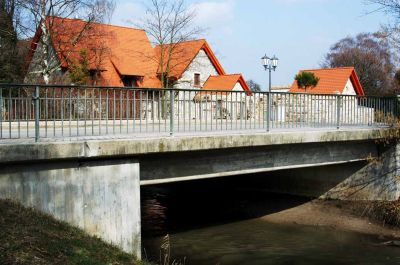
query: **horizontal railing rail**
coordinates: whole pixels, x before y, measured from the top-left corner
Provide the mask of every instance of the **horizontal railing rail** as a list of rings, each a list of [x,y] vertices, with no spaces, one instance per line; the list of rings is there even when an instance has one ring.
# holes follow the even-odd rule
[[[2,84],[0,88],[0,139],[36,138],[55,138],[89,136],[161,134],[188,133],[198,133],[214,131],[244,131],[252,130],[263,131],[296,129],[358,127],[373,127],[394,126],[399,115],[399,101],[397,97],[371,97],[351,95],[272,92],[254,92],[215,90],[108,87]]]

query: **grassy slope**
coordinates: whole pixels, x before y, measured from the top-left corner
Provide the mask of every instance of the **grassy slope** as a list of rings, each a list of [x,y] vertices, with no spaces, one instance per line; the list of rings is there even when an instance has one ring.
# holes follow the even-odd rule
[[[0,200],[0,264],[138,264],[132,255],[127,254],[119,250],[115,247],[104,242],[97,238],[89,236],[79,229],[71,227],[65,223],[57,221],[51,217],[23,207],[9,201]]]

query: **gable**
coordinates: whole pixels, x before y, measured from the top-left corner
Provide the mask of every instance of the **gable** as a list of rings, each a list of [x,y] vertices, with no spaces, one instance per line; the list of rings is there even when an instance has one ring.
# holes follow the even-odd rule
[[[182,76],[192,63],[193,61],[198,55],[202,49],[208,57],[211,62],[216,70],[218,74],[225,74],[225,72],[215,55],[208,44],[203,38],[199,40],[187,41],[173,44],[159,45],[156,46],[155,49],[156,56],[159,58],[163,55],[165,59],[159,59],[159,61],[163,61],[163,65],[160,64],[158,67],[157,73],[166,72],[169,68],[169,75],[177,80],[181,78]]]

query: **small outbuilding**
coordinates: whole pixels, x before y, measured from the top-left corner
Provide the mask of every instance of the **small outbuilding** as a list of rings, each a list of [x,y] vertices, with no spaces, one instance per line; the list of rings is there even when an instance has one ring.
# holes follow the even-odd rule
[[[317,86],[305,89],[299,87],[296,80],[293,83],[289,91],[289,92],[294,93],[326,94],[356,95],[364,96],[365,94],[357,74],[354,67],[341,67],[337,68],[314,69],[308,70],[302,70],[298,73],[306,72],[310,72],[320,79]]]

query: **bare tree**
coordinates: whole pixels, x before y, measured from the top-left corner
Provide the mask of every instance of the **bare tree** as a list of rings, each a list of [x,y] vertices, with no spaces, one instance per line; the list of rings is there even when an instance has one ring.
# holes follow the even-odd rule
[[[195,10],[191,9],[186,5],[185,0],[175,0],[171,1],[163,0],[149,0],[150,4],[146,8],[146,16],[138,26],[146,31],[154,45],[158,46],[157,53],[154,58],[150,58],[157,61],[162,87],[168,87],[171,81],[171,77],[170,74],[174,67],[181,63],[178,59],[180,53],[185,52],[181,49],[179,44],[185,41],[192,40],[198,36],[202,30],[202,29],[194,25],[194,20],[196,16]]]
[[[400,63],[400,60],[398,52],[400,49],[400,0],[366,0],[366,3],[371,4],[378,7],[371,12],[382,12],[393,18],[392,22],[387,24],[382,27],[382,33],[384,37],[388,40],[396,56],[397,63]]]
[[[16,82],[21,80],[22,74],[22,58],[23,54],[21,49],[19,49],[18,31],[20,10],[15,0],[0,0],[0,82]]]
[[[19,4],[25,13],[25,19],[33,22],[31,29],[35,30],[36,34],[41,33],[39,38],[36,39],[37,43],[34,44],[37,61],[36,59],[34,67],[30,66],[29,74],[40,75],[46,84],[50,82],[50,78],[53,73],[60,70],[61,64],[57,54],[61,49],[66,61],[67,60],[77,43],[85,36],[87,31],[92,28],[89,26],[94,22],[101,22],[109,18],[114,7],[113,0],[40,0],[36,1],[24,0],[19,0]],[[74,35],[69,38],[64,38],[56,44],[59,46],[54,48],[53,35],[63,33],[64,29],[59,26],[64,24],[59,22],[60,18],[69,18],[71,17],[79,17],[83,19],[84,23],[79,29],[73,29]],[[56,20],[58,33],[54,29]]]
[[[355,67],[361,83],[367,95],[379,95],[392,92],[395,87],[393,83],[395,71],[395,67],[393,61],[393,54],[386,39],[381,37],[381,33],[362,33],[354,37],[347,37],[335,43],[325,57],[325,62],[321,65],[324,67]]]
[[[374,10],[374,12],[379,11],[381,11],[391,15],[393,15],[396,20],[397,23],[400,23],[400,0],[367,0],[367,3],[376,4],[380,7],[376,10]]]

